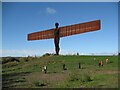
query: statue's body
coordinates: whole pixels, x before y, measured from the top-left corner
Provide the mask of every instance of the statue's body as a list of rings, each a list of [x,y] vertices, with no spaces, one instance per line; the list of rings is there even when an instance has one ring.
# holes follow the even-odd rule
[[[56,55],[59,55],[59,49],[60,51],[59,44],[60,37],[59,34],[59,27],[58,29],[59,24],[57,23],[55,23],[56,28],[54,32],[54,41],[55,47]]]

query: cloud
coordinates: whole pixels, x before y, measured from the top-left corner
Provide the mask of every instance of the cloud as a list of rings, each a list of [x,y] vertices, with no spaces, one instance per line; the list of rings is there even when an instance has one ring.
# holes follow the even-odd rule
[[[24,50],[20,50],[19,49],[15,50],[0,50],[0,57],[4,56],[2,57],[7,56],[29,56],[27,55],[32,56],[36,56],[34,55],[39,56],[41,56],[46,53],[55,53],[55,51],[53,50],[49,50],[43,49],[39,50],[35,49],[37,50],[33,49],[34,50],[31,49],[27,50],[29,49]],[[90,52],[92,53],[88,52],[90,53],[86,52],[78,52],[80,56],[81,55],[118,55],[118,52],[116,51],[114,52],[101,52],[97,53],[93,52],[95,53]],[[72,55],[77,54],[77,51],[71,50],[64,50],[60,51],[60,54],[65,55]]]
[[[6,56],[26,56],[30,55],[31,56],[36,56],[34,55],[40,56],[46,53],[53,53],[52,50],[31,50],[33,49],[29,50],[22,50],[16,49],[18,50],[0,50],[0,57],[3,56],[3,57]]]
[[[52,8],[48,8],[50,7],[46,8],[46,12],[50,14],[55,14],[56,12],[56,10]]]

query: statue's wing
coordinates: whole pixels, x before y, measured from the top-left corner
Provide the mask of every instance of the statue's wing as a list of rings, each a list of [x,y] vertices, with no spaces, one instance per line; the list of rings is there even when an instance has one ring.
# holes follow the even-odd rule
[[[87,22],[78,24],[72,25],[67,26],[59,27],[59,31],[60,37],[71,36],[69,35],[79,34],[83,33],[88,32],[99,30],[100,30],[100,20],[94,20],[96,21]],[[55,28],[47,30],[46,30],[32,33],[28,34],[28,38],[26,38],[30,41],[31,40],[38,40],[49,39],[54,38],[54,32]]]
[[[34,40],[38,40],[49,39],[54,38],[54,29],[48,29],[50,30],[46,30],[32,33],[28,34],[28,38],[27,38],[29,41]]]
[[[66,26],[60,27],[60,37],[71,36],[69,35],[79,34],[83,33],[88,32],[99,30],[100,30],[100,20],[94,20],[96,21],[87,22],[73,25]]]

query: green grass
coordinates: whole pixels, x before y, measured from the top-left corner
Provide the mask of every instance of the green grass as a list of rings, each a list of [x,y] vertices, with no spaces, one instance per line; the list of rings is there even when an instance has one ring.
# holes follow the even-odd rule
[[[3,64],[2,69],[3,67],[2,73],[3,79],[2,84],[3,82],[3,88],[11,88],[9,87],[16,88],[74,88],[98,88],[118,88],[118,56],[69,56],[71,55],[67,56],[48,56],[37,58],[32,59],[27,61],[15,62],[10,62]],[[47,74],[44,74],[44,72],[42,72],[42,66],[47,64],[48,70]],[[103,59],[104,65],[103,67],[98,67],[98,62]],[[105,61],[106,57],[110,58],[109,59],[109,63],[105,65]],[[80,62],[82,66],[82,70],[78,68],[78,63]],[[67,69],[68,70],[63,70],[62,65],[65,64]],[[96,58],[96,60],[93,59]]]

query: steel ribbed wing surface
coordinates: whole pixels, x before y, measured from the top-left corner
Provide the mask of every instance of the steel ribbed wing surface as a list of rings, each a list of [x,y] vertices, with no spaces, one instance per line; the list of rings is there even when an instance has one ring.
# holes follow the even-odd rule
[[[46,30],[32,33],[28,34],[28,40],[36,40],[49,39],[54,38],[54,29],[49,29],[51,30]]]
[[[99,30],[100,30],[100,20],[96,20],[94,21],[83,23],[72,25],[67,26],[59,27],[59,31],[60,37],[71,36],[69,35],[79,34],[83,33],[88,32]],[[46,39],[50,39],[54,38],[54,32],[55,28],[47,30],[46,30],[32,33],[28,34],[28,40],[39,40]]]
[[[100,20],[95,20],[97,21],[94,21],[83,23],[72,25],[61,27],[60,28],[60,37],[70,36],[71,35],[83,33],[88,32],[99,30],[100,30]]]

